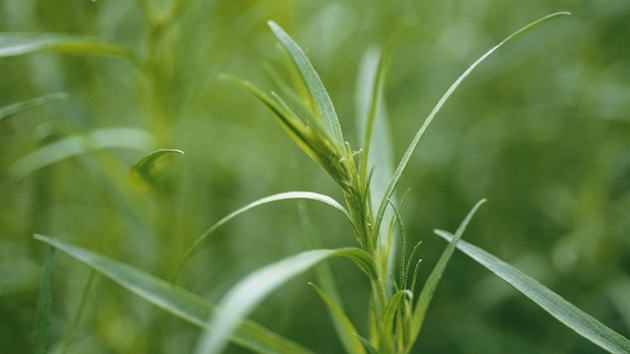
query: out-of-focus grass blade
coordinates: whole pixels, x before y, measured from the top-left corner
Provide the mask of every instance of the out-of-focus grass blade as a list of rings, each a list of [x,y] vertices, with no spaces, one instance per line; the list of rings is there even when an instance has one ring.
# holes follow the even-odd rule
[[[48,352],[48,347],[51,330],[52,310],[52,280],[53,276],[52,272],[54,263],[55,249],[51,247],[48,254],[45,265],[43,278],[37,305],[36,317],[35,347],[33,352],[36,354],[44,354]]]
[[[585,338],[611,353],[630,353],[630,341],[598,321],[527,275],[487,252],[465,241],[460,241],[457,245],[458,249],[507,282],[561,322]],[[437,235],[452,243],[454,236],[447,232],[440,230],[434,230]]]
[[[386,190],[385,195],[380,204],[377,214],[375,224],[378,228],[381,225],[389,199],[393,193],[411,157],[428,126],[440,110],[444,104],[461,83],[477,66],[498,49],[504,45],[536,27],[552,19],[562,16],[571,15],[567,12],[559,12],[544,17],[525,26],[508,37],[484,54],[467,69],[449,88],[436,105],[414,137],[412,141],[398,165],[391,180],[390,181]]]
[[[413,310],[412,320],[410,328],[411,338],[410,344],[413,344],[413,338],[416,338],[421,329],[427,310],[437,285],[439,282],[448,262],[453,254],[456,244],[459,241],[469,222],[477,210],[486,200],[482,199],[474,206],[462,222],[456,232],[454,237],[444,251],[427,279]]]
[[[327,295],[323,290],[311,283],[309,283],[317,292],[340,324],[344,331],[344,338],[348,338],[349,345],[346,349],[348,354],[365,354],[365,349],[362,343],[357,336],[358,332],[343,310],[338,307]]]
[[[52,102],[67,99],[69,95],[66,93],[57,93],[53,94],[47,95],[30,100],[13,104],[0,108],[0,122],[4,119],[33,108]]]
[[[302,50],[282,28],[273,21],[267,22],[273,32],[292,57],[307,85],[314,102],[316,103],[319,114],[320,114],[325,126],[338,145],[343,145],[344,142],[340,124],[331,100],[324,86],[312,65]]]
[[[44,51],[52,51],[64,53],[70,53],[90,55],[121,57],[127,59],[132,59],[131,50],[116,44],[104,42],[94,38],[55,34],[36,34],[14,33],[2,33],[0,36],[0,57],[6,57],[24,55]]]
[[[205,239],[213,232],[227,222],[237,216],[249,210],[258,206],[273,202],[292,199],[313,200],[318,201],[331,206],[339,211],[350,221],[351,217],[344,207],[332,198],[328,196],[311,192],[307,192],[293,191],[272,195],[255,201],[231,213],[220,220],[212,226],[196,239],[192,246],[188,249],[176,267],[173,273],[173,279],[176,279],[183,266],[198,249]]]
[[[135,128],[129,128],[122,127],[118,128],[107,128],[95,130],[85,135],[78,135],[67,137],[46,145],[36,150],[17,161],[11,166],[10,171],[11,176],[16,179],[20,179],[37,170],[71,157],[79,155],[94,149],[119,148],[134,149],[142,151],[148,150],[152,144],[153,140],[152,135],[143,130]]]
[[[155,169],[155,163],[158,158],[165,154],[173,153],[184,154],[183,151],[175,149],[159,149],[145,156],[132,166],[130,173],[130,177],[138,186],[147,186],[155,183],[158,177],[157,177]]]
[[[200,340],[197,347],[196,354],[213,354],[220,353],[224,348],[229,337],[243,319],[269,294],[292,278],[306,271],[325,259],[332,257],[345,257],[350,259],[368,274],[376,274],[376,266],[368,252],[355,248],[344,248],[335,250],[317,250],[307,251],[287,258],[259,269],[245,278],[233,287],[224,297],[218,305],[217,313],[211,320],[209,327],[215,330],[206,332]]]
[[[204,299],[196,295],[152,275],[122,263],[55,239],[37,234],[35,238],[56,248],[83,263],[147,301],[195,325],[212,330],[213,328],[207,326],[207,321],[211,314],[216,311],[214,306]],[[230,333],[230,341],[259,353],[302,353],[306,354],[312,352],[296,343],[282,337],[251,321],[244,321],[240,327]]]

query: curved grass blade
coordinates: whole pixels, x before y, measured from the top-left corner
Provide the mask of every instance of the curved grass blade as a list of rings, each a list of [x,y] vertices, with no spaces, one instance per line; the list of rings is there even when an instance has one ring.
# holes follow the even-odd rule
[[[8,57],[29,54],[44,51],[52,51],[64,53],[119,57],[127,59],[132,59],[131,50],[116,44],[104,42],[94,38],[54,34],[40,34],[10,33],[2,33],[0,36],[0,57]]]
[[[468,224],[477,210],[486,200],[482,199],[474,206],[462,222],[456,231],[455,236],[443,252],[434,268],[426,281],[414,308],[412,318],[410,329],[411,339],[409,345],[413,344],[413,339],[417,337],[420,331],[429,305],[437,285],[455,249],[456,244],[460,239]]]
[[[345,348],[348,354],[366,354],[365,349],[361,341],[357,336],[358,332],[343,310],[338,307],[327,295],[322,289],[311,283],[309,283],[316,291],[325,303],[330,311],[341,325],[344,331],[345,336],[343,336],[349,340],[349,348]]]
[[[0,122],[4,119],[33,108],[52,102],[67,99],[69,95],[66,93],[56,93],[43,96],[30,100],[9,105],[4,107],[0,109]]]
[[[44,354],[48,352],[48,348],[51,330],[52,312],[52,280],[53,276],[52,272],[53,268],[55,253],[55,248],[50,247],[44,268],[44,273],[37,305],[36,317],[35,347],[33,352],[36,354]]]
[[[465,241],[460,241],[457,245],[458,249],[508,283],[558,320],[585,338],[609,352],[619,354],[630,353],[630,340],[617,333],[547,288],[532,278],[487,252]],[[437,235],[452,243],[453,235],[441,230],[434,230]]]
[[[158,158],[165,154],[173,153],[184,154],[183,151],[175,149],[159,149],[145,156],[132,166],[130,173],[131,180],[140,186],[148,186],[155,183],[158,177],[157,177],[155,169],[155,163]]]
[[[226,341],[242,320],[269,294],[292,278],[306,271],[325,259],[332,257],[345,257],[350,259],[366,272],[376,274],[377,269],[367,270],[362,268],[365,263],[370,263],[371,256],[361,249],[353,248],[345,248],[334,250],[311,250],[287,258],[259,269],[245,278],[233,287],[224,297],[218,305],[218,310],[215,316],[210,320],[210,327],[216,330],[206,332],[199,341],[196,351],[199,354],[216,354],[225,348]]]
[[[293,191],[291,192],[280,193],[257,200],[231,213],[220,220],[208,229],[200,236],[195,241],[180,260],[173,273],[173,279],[176,279],[180,272],[183,266],[198,249],[207,237],[217,229],[232,219],[249,210],[261,205],[273,202],[292,199],[315,200],[331,206],[341,212],[347,219],[351,221],[351,217],[344,207],[331,197],[317,193]]]
[[[268,21],[268,25],[276,36],[292,57],[300,72],[309,90],[311,96],[323,121],[325,126],[337,144],[342,146],[344,142],[342,133],[338,118],[331,100],[324,86],[312,65],[302,50],[282,28],[273,21]]]
[[[14,179],[20,179],[35,171],[68,158],[76,156],[87,152],[93,149],[119,148],[138,149],[136,150],[146,151],[152,143],[153,137],[146,131],[134,128],[105,128],[92,131],[85,135],[78,135],[67,137],[55,142],[46,145],[21,158],[12,165],[10,169],[10,173]]]
[[[202,298],[181,288],[133,267],[61,241],[43,235],[35,235],[35,238],[58,249],[95,270],[141,298],[186,321],[203,328],[214,329],[207,326],[207,320],[216,311],[214,305]],[[283,353],[287,354],[298,353],[308,354],[312,352],[298,344],[278,335],[251,321],[244,321],[239,328],[232,332],[230,340],[234,343],[259,353]]]
[[[447,100],[462,82],[477,66],[498,49],[527,32],[544,23],[555,18],[562,16],[571,15],[567,12],[559,12],[544,17],[525,26],[508,37],[484,54],[467,69],[449,88],[436,105],[414,137],[411,143],[403,156],[396,169],[393,176],[388,185],[384,196],[380,204],[375,223],[375,229],[378,230],[382,222],[389,199],[393,193],[401,177],[405,170],[408,163],[420,140],[424,134],[428,126]]]

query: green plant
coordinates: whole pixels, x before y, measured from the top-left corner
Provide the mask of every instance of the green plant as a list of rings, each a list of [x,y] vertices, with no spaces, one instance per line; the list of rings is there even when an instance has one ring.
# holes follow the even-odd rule
[[[371,302],[367,312],[369,332],[360,335],[344,311],[330,273],[319,272],[321,289],[314,285],[315,290],[330,309],[332,320],[346,351],[354,353],[410,353],[421,328],[436,285],[456,247],[509,283],[576,332],[607,350],[620,353],[630,351],[630,341],[604,326],[531,279],[494,257],[460,239],[471,218],[483,201],[479,202],[466,217],[454,235],[438,230],[436,234],[447,239],[449,243],[418,296],[414,293],[417,265],[412,272],[417,245],[407,259],[405,253],[405,229],[393,198],[394,192],[411,156],[432,120],[452,93],[474,68],[497,49],[540,24],[567,13],[558,13],[543,18],[521,29],[490,50],[464,72],[442,97],[415,136],[386,187],[377,208],[372,211],[372,200],[375,196],[371,184],[372,168],[369,156],[382,88],[391,52],[391,46],[383,53],[372,92],[370,109],[362,149],[354,151],[344,139],[332,102],[321,81],[304,53],[284,31],[272,21],[269,25],[281,44],[281,50],[297,95],[282,83],[278,83],[280,94],[265,94],[249,82],[234,79],[261,101],[273,114],[285,130],[302,149],[332,177],[342,190],[346,207],[327,196],[308,192],[289,192],[258,200],[225,217],[203,234],[192,246],[175,270],[175,276],[181,270],[181,266],[214,230],[236,216],[256,206],[285,199],[304,199],[322,202],[340,211],[350,222],[359,248],[319,249],[305,252],[259,269],[238,283],[219,304],[217,310],[206,301],[184,290],[123,264],[57,240],[42,236],[37,238],[69,254],[122,285],[134,293],[188,321],[208,329],[198,344],[198,353],[219,353],[229,340],[257,352],[309,352],[309,350],[244,319],[265,296],[296,275],[331,257],[343,257],[352,261],[369,278],[372,288]],[[141,175],[146,173],[157,156],[167,151],[162,150],[148,156],[133,170]],[[401,236],[399,278],[392,279],[395,273],[396,231]],[[394,213],[387,228],[383,226],[388,208]],[[42,319],[42,333],[46,332],[46,321]],[[41,300],[44,310],[49,301]],[[44,281],[45,287],[50,286],[50,281]]]

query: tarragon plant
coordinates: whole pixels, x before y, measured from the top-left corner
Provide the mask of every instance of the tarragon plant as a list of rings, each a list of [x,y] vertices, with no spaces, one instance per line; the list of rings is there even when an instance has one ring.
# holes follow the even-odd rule
[[[379,167],[370,165],[370,153],[385,75],[392,50],[392,45],[383,50],[375,76],[362,145],[358,149],[345,140],[333,103],[319,77],[303,51],[279,25],[269,21],[269,26],[280,43],[279,48],[294,88],[279,83],[279,92],[265,93],[250,82],[233,78],[263,104],[297,145],[332,177],[343,193],[343,204],[328,196],[310,192],[287,192],[260,199],[228,215],[202,234],[190,248],[175,270],[171,283],[116,261],[52,238],[38,235],[36,238],[76,258],[146,300],[204,329],[197,345],[197,353],[220,353],[229,342],[259,353],[311,353],[308,349],[247,319],[248,314],[270,293],[295,276],[332,257],[342,257],[350,260],[367,276],[371,285],[370,301],[366,313],[368,333],[359,333],[346,313],[330,272],[319,272],[317,282],[311,285],[329,309],[333,325],[344,348],[349,353],[410,353],[420,332],[435,289],[456,247],[507,282],[574,331],[603,348],[614,353],[630,353],[630,341],[581,311],[531,278],[486,252],[460,239],[468,223],[484,200],[474,206],[454,234],[439,230],[434,231],[449,242],[418,295],[414,290],[417,276],[416,245],[408,257],[405,251],[405,229],[394,196],[397,185],[428,126],[457,87],[484,59],[512,40],[543,23],[568,13],[555,13],[523,27],[490,50],[470,66],[450,87],[421,126],[380,195],[375,194],[370,179]],[[357,246],[338,249],[317,249],[306,251],[261,268],[243,279],[226,294],[217,306],[175,285],[175,279],[185,263],[211,233],[231,219],[256,206],[287,199],[311,200],[327,204],[340,212],[351,226]],[[160,155],[168,151],[158,151],[142,160],[132,172],[141,175],[150,169],[150,164]],[[48,292],[42,291],[41,308],[46,308]],[[42,319],[39,332],[45,334],[48,322]]]

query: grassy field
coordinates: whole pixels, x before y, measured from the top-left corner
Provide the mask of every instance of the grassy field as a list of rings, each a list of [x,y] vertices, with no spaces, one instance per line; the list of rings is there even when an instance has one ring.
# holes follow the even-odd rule
[[[623,336],[630,337],[630,165],[630,3],[625,0],[530,1],[519,3],[497,0],[451,1],[198,1],[190,0],[88,1],[1,0],[0,9],[0,353],[43,352],[37,307],[43,291],[51,290],[49,353],[192,353],[203,335],[199,327],[160,309],[59,251],[53,253],[32,235],[41,234],[87,249],[169,281],[188,248],[211,226],[235,210],[266,196],[292,191],[308,191],[330,196],[343,205],[348,189],[303,153],[260,102],[226,74],[254,83],[262,92],[283,91],[276,79],[288,81],[277,39],[266,21],[276,21],[304,50],[334,103],[343,137],[356,153],[343,158],[360,159],[371,87],[370,74],[380,51],[395,39],[374,132],[380,143],[369,152],[379,163],[367,167],[375,186],[396,167],[423,122],[452,83],[480,56],[516,30],[552,12],[569,11],[573,15],[548,22],[505,46],[477,67],[443,106],[417,147],[392,199],[404,221],[407,256],[420,240],[417,295],[448,243],[433,233],[436,228],[454,232],[477,200],[488,199],[470,222],[463,238],[513,265]],[[474,261],[455,250],[437,288],[412,353],[599,353],[603,350],[575,333]],[[313,248],[313,238],[318,248],[365,247],[343,214],[314,201],[285,200],[248,210],[212,233],[182,267],[175,284],[216,304],[240,280],[261,267]],[[324,302],[307,282],[318,284],[319,274],[308,270],[273,292],[247,317],[317,353],[344,352]],[[364,337],[369,333],[367,313],[373,284],[349,260],[333,258],[328,262],[348,317]],[[174,149],[142,165],[137,162],[158,149]],[[224,352],[238,354],[247,350],[231,343]],[[47,259],[52,261],[51,277],[44,277]]]

